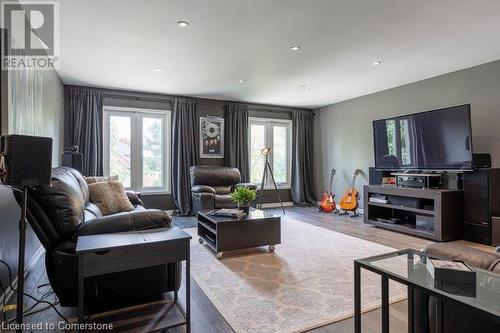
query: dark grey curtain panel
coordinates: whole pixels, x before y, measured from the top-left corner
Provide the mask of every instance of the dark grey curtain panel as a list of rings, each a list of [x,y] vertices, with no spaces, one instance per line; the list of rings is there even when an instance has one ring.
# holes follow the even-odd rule
[[[77,145],[83,155],[83,172],[85,176],[101,176],[103,173],[103,100],[102,92],[95,89],[73,86],[65,87],[66,102],[65,123],[67,136],[66,141],[67,146]]]
[[[310,204],[315,206],[316,204],[313,194],[312,160],[313,144],[313,113],[310,111],[294,110],[292,114],[292,165],[291,188],[291,194],[293,202],[299,204]]]
[[[249,182],[249,153],[248,144],[249,122],[249,114],[248,105],[244,104],[229,104],[224,106],[225,114],[225,151],[226,165],[230,167],[239,168],[243,182]]]
[[[173,98],[172,140],[172,192],[176,208],[176,215],[189,215],[191,210],[191,196],[190,173],[190,167],[197,164],[197,136],[196,110],[197,104],[193,99],[183,98]]]

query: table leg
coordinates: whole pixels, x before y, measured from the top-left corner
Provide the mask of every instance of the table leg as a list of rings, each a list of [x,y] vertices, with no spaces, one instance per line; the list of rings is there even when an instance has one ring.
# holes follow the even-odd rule
[[[175,274],[175,286],[179,285],[179,287],[182,283],[182,274]],[[174,303],[178,303],[178,290],[176,289],[174,289]],[[181,264],[183,263],[178,263]]]
[[[360,286],[361,288],[360,271],[360,266],[355,260],[354,265],[354,315],[355,333],[361,333],[361,291]]]
[[[79,323],[83,323],[84,319],[84,286],[83,265],[83,257],[79,255],[78,260],[79,264],[78,275],[78,321]]]
[[[382,305],[382,333],[389,333],[389,296],[388,298],[389,290],[389,284],[388,286],[389,281],[387,277],[388,276],[382,276],[382,301],[381,299]]]
[[[190,282],[190,245],[189,240],[187,246],[186,267],[186,332],[189,333],[191,332],[191,328],[190,299],[190,289],[191,291]]]
[[[413,333],[414,329],[414,289],[408,286],[407,290],[408,300],[407,298],[408,306],[408,333]],[[407,262],[407,275],[409,280],[413,279],[414,271],[414,257],[413,253],[409,253],[408,255]]]
[[[407,288],[408,298],[408,333],[413,333],[414,331],[414,289],[410,287]]]
[[[443,302],[440,298],[436,297],[436,310],[435,331],[436,333],[440,333],[443,332],[443,324],[444,326],[443,319]]]

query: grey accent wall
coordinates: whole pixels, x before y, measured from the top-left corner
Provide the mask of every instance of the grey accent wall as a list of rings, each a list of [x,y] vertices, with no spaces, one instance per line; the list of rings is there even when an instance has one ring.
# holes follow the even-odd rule
[[[334,168],[338,171],[334,181],[334,191],[338,199],[351,181],[354,169],[359,168],[365,173],[358,178],[357,188],[361,190],[363,185],[368,183],[368,168],[374,165],[372,127],[372,120],[461,104],[471,103],[473,142],[474,152],[480,153],[484,152],[491,153],[494,167],[500,167],[500,60],[490,63],[454,72],[376,93],[335,104],[315,110],[315,143],[314,158],[315,192],[317,196],[328,187],[330,168]]]
[[[100,89],[104,94],[103,104],[113,106],[143,108],[160,109],[171,110],[171,101],[174,96],[112,89]],[[249,105],[250,117],[256,117],[285,119],[292,119],[291,113],[292,108],[279,106],[265,105]],[[197,126],[199,126],[199,118],[207,116],[224,116],[224,106],[228,101],[209,99],[202,99],[196,98],[198,103],[197,112]],[[144,194],[142,198],[146,207],[169,210],[176,208],[171,194]],[[226,163],[225,159],[208,159],[204,158],[199,160],[199,165],[205,165],[224,166]],[[274,191],[266,190],[266,194],[263,203],[277,203],[278,199]],[[283,202],[291,202],[291,197],[290,190],[283,188],[280,192],[280,196]],[[65,145],[68,145],[68,139],[72,135],[65,130]]]

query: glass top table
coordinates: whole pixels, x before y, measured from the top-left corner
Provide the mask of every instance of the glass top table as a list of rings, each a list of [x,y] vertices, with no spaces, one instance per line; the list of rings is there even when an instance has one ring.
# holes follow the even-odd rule
[[[392,252],[361,259],[355,260],[355,332],[360,332],[361,328],[360,289],[360,268],[366,269],[382,276],[382,332],[388,332],[388,279],[404,284],[408,287],[409,332],[412,332],[413,324],[413,289],[417,289],[443,300],[454,301],[491,316],[499,321],[500,315],[500,275],[480,269],[472,268],[476,273],[476,285],[460,285],[454,284],[452,289],[442,290],[425,266],[429,257],[420,251],[408,249]]]

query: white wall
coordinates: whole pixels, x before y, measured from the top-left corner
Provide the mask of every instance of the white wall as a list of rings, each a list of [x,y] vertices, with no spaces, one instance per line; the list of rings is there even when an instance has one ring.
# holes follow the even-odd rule
[[[362,169],[365,174],[358,177],[357,187],[362,193],[362,186],[368,183],[368,168],[374,165],[372,127],[372,121],[377,119],[467,103],[471,104],[473,140],[473,148],[476,153],[485,152],[491,153],[494,167],[500,167],[500,60],[490,63],[428,79],[324,107],[315,110],[315,142],[314,159],[315,191],[317,196],[328,187],[329,173],[333,166],[337,171],[337,176],[334,181],[334,191],[339,198],[352,179],[352,174],[356,168]]]
[[[41,110],[36,111],[42,113],[42,131],[41,135],[53,138],[53,156],[52,161],[54,166],[60,165],[63,139],[63,86],[55,69],[47,71],[42,71],[41,87],[42,97]],[[16,275],[17,269],[18,223],[20,215],[20,209],[9,188],[0,186],[0,258],[8,263]],[[31,228],[29,228],[26,237],[26,264],[28,265],[30,261],[41,245]],[[7,278],[6,274],[3,270],[0,275],[2,282],[6,285]],[[10,129],[9,133],[14,134]]]
[[[42,88],[43,92],[42,99],[43,129],[43,136],[51,137],[53,140],[53,149],[52,160],[53,166],[57,166],[61,165],[61,155],[63,148],[64,137],[63,122],[64,112],[63,114],[64,104],[64,90],[62,82],[54,69],[49,71],[42,71]]]

